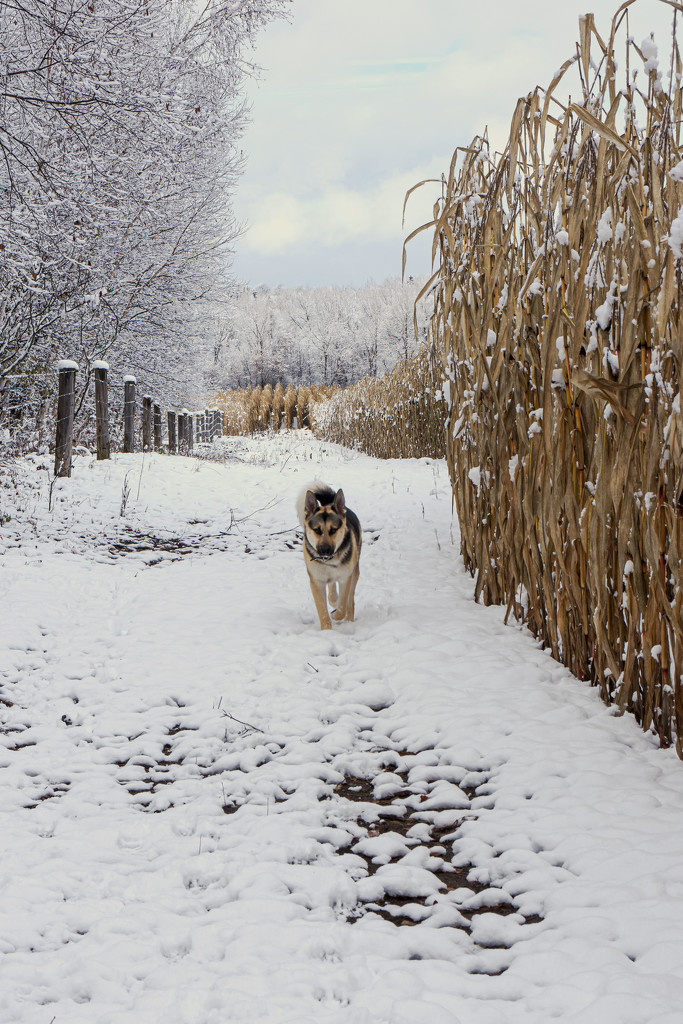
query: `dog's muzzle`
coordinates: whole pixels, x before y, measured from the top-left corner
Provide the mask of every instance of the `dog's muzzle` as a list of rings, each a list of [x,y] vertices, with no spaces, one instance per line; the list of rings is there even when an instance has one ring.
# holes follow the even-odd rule
[[[328,545],[324,545],[317,549],[314,555],[314,559],[321,562],[326,562],[331,560],[334,554],[334,548]]]

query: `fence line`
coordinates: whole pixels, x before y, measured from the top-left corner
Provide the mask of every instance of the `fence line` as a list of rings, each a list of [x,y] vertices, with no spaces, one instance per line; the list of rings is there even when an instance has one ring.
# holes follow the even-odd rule
[[[108,398],[108,377],[109,365],[103,362],[99,362],[94,365],[95,386],[96,424],[96,447],[98,460],[105,460],[110,458],[111,449],[109,427]]]
[[[54,477],[70,477],[71,473],[73,438],[73,428],[75,401],[75,383],[78,364],[69,360],[65,360],[58,363],[59,381],[59,389],[56,430],[55,459]]]
[[[162,431],[163,420],[161,406],[149,394],[142,398],[141,428],[143,452],[149,451],[188,454],[194,450],[195,443],[209,444],[224,433],[224,414],[217,408],[191,412],[185,409],[181,413],[171,410],[167,411],[168,441],[164,446]],[[59,380],[55,451],[55,476],[71,477],[77,364],[71,360],[63,360],[58,365]],[[96,428],[96,448],[98,461],[108,459],[111,455],[108,391],[109,385],[109,365],[98,360],[94,365]],[[136,451],[136,377],[127,374],[124,378],[123,450],[126,454]]]

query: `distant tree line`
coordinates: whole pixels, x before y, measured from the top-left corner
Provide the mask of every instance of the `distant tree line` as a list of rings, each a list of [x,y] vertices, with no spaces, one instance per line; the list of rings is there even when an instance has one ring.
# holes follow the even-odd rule
[[[417,308],[417,336],[415,330],[415,300],[421,285],[411,279],[405,284],[395,277],[381,284],[369,283],[362,287],[323,286],[312,288],[242,288],[233,293],[226,312],[217,317],[210,350],[206,354],[204,373],[207,387],[222,391],[233,388],[310,384],[348,386],[363,377],[381,375],[401,360],[407,360],[426,337],[427,314],[425,303]]]

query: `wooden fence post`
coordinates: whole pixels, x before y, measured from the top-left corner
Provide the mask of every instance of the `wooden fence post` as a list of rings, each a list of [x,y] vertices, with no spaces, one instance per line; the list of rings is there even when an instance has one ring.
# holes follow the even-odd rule
[[[205,435],[204,440],[209,443],[213,440],[212,419],[212,415],[211,411],[206,407],[204,411]]]
[[[189,413],[186,416],[186,431],[188,454],[192,453],[194,446],[194,415]]]
[[[108,377],[109,365],[103,361],[97,361],[93,364],[95,387],[96,433],[96,448],[97,460],[110,460],[111,452],[108,407]]]
[[[153,423],[154,447],[157,452],[163,452],[162,433],[162,423],[161,408],[159,404],[154,403],[153,408]]]
[[[178,413],[178,448],[179,454],[184,454],[186,450],[186,412],[182,412]]]
[[[136,377],[129,375],[124,377],[124,440],[123,451],[126,453],[131,453],[135,451],[135,416],[136,394]]]
[[[213,427],[213,437],[223,437],[223,415],[220,409],[215,409],[213,412],[213,418],[214,422]]]
[[[78,364],[70,360],[63,360],[58,363],[59,383],[55,453],[55,477],[70,477],[72,465],[73,426],[75,402],[75,381]]]
[[[142,442],[143,452],[151,451],[152,446],[152,399],[150,395],[145,395],[142,401]]]
[[[177,414],[173,411],[167,411],[168,437],[168,447],[169,453],[176,453],[178,441],[177,426]]]

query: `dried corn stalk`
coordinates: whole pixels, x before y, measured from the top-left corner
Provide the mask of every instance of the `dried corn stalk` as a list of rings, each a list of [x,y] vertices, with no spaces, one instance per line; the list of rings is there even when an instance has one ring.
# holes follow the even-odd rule
[[[441,372],[436,369],[424,350],[406,362],[401,362],[388,374],[381,378],[369,377],[348,388],[311,402],[311,425],[316,437],[361,450],[378,458],[444,457],[444,413],[441,388]]]
[[[506,604],[574,673],[596,685],[605,701],[632,712],[643,726],[683,754],[683,650],[681,557],[683,553],[683,425],[680,392],[683,327],[680,314],[683,278],[683,182],[681,62],[674,36],[667,89],[649,50],[626,41],[625,81],[618,88],[614,41],[627,31],[630,0],[618,9],[606,42],[598,34],[591,14],[582,19],[576,55],[565,63],[546,91],[539,88],[517,103],[505,152],[492,155],[485,136],[455,154],[434,214],[434,253],[438,269],[427,287],[433,290],[432,344],[443,361],[447,410],[447,455],[461,529],[463,555],[482,601]],[[571,93],[581,101],[563,104],[555,97],[559,84],[573,73],[579,79]],[[682,5],[666,0],[678,16]]]
[[[309,426],[309,406],[311,402],[323,401],[337,389],[328,387],[302,386],[297,389],[290,384],[285,391],[279,382],[274,388],[270,385],[259,387],[222,392],[212,397],[212,402],[226,414],[226,433],[230,435],[248,435],[260,432],[272,431],[276,432],[283,426],[289,430],[295,425]]]

